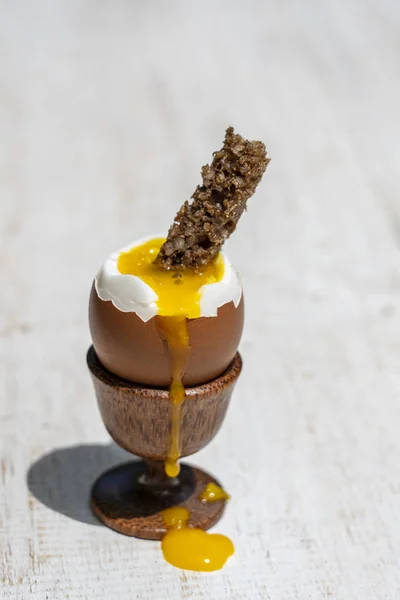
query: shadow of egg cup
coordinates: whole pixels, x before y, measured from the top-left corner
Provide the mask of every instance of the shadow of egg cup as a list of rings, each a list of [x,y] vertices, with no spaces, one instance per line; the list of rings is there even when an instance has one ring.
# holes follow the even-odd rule
[[[111,437],[122,448],[144,459],[130,462],[114,468],[101,475],[92,488],[92,508],[97,517],[109,527],[121,533],[141,538],[158,540],[162,538],[166,531],[162,517],[162,510],[175,505],[185,506],[191,514],[190,525],[206,530],[213,526],[221,517],[225,506],[225,499],[210,503],[201,501],[200,496],[209,483],[218,483],[212,476],[199,469],[183,464],[179,476],[170,479],[165,473],[164,465],[171,439],[171,416],[172,406],[166,389],[139,386],[115,376],[100,363],[92,346],[88,351],[87,360],[91,374],[102,419]],[[187,388],[181,411],[180,440],[180,457],[188,456],[205,447],[215,436],[223,422],[235,384],[241,372],[242,361],[238,352],[226,371],[220,376],[205,384]]]

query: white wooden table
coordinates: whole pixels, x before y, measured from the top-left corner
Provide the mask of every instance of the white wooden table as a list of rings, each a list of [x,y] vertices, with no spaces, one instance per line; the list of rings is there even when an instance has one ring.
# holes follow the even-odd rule
[[[400,212],[399,189],[400,135],[400,4],[395,0],[201,1],[70,0],[46,1],[1,1],[0,36],[0,446],[0,597],[7,599],[63,599],[352,600],[397,600],[400,596]],[[265,140],[273,162],[228,248],[246,288],[247,322],[241,347],[246,366],[222,431],[214,442],[191,460],[219,476],[233,497],[225,516],[216,529],[234,539],[237,554],[220,573],[206,574],[178,571],[163,561],[158,544],[122,537],[97,524],[87,505],[90,483],[104,469],[129,457],[111,443],[99,416],[84,356],[90,341],[87,324],[87,301],[91,280],[103,259],[113,250],[143,234],[166,229],[183,199],[188,198],[199,180],[199,168],[220,145],[228,123],[245,136]]]

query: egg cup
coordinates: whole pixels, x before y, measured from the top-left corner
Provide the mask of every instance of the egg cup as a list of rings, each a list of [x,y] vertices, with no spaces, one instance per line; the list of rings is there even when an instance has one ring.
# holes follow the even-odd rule
[[[212,476],[200,469],[182,463],[180,473],[175,479],[165,475],[164,462],[167,457],[171,433],[171,406],[168,389],[141,386],[120,378],[106,369],[99,360],[92,345],[87,353],[87,361],[91,374],[102,419],[110,435],[119,446],[143,459],[123,464],[112,469],[101,475],[92,488],[91,505],[95,514],[105,525],[123,534],[145,539],[160,540],[166,532],[161,511],[172,506],[185,506],[191,513],[191,526],[207,530],[219,520],[223,513],[226,499],[208,503],[199,497],[209,483],[220,485]],[[182,406],[180,436],[180,457],[188,456],[205,447],[215,436],[223,422],[235,384],[241,372],[242,364],[241,354],[237,353],[223,374],[204,384],[186,388]]]

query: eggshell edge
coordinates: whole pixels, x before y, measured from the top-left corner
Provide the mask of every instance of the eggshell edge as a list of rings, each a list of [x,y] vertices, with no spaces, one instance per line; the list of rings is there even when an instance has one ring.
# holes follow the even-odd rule
[[[126,252],[152,239],[165,236],[165,234],[158,234],[144,237],[112,253],[106,260],[95,277],[95,290],[100,299],[106,301],[111,301],[115,308],[123,312],[132,312],[137,314],[143,322],[147,322],[158,313],[157,304],[158,296],[152,288],[137,276],[120,273],[117,266],[118,257],[122,252]],[[204,285],[200,290],[200,317],[217,317],[218,308],[230,302],[237,308],[242,296],[242,287],[239,277],[225,253],[221,252],[224,262],[224,275],[220,282]]]

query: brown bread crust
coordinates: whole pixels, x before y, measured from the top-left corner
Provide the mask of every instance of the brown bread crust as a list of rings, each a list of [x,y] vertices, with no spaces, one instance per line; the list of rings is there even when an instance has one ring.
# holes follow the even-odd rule
[[[239,219],[246,207],[247,201],[254,193],[270,160],[267,155],[263,142],[246,140],[234,132],[234,128],[230,127],[226,131],[225,139],[222,149],[213,153],[212,165],[205,165],[202,169],[202,185],[198,186],[193,195],[191,204],[187,200],[179,211],[156,260],[157,264],[164,269],[200,268],[213,260],[217,255],[225,241],[235,229]]]

